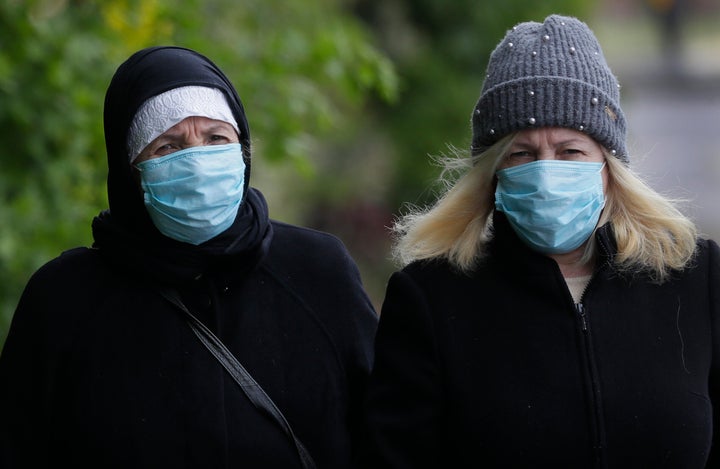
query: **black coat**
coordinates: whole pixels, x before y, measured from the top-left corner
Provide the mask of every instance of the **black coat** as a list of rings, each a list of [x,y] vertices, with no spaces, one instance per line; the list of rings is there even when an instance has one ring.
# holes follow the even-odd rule
[[[643,275],[622,276],[609,264],[614,251],[609,228],[597,230],[604,256],[582,298],[582,307],[576,307],[555,261],[526,249],[502,217],[496,217],[496,233],[488,259],[469,275],[459,274],[443,261],[417,262],[391,276],[376,338],[376,362],[368,387],[367,420],[372,440],[370,468],[480,467],[485,468],[703,468],[712,446],[720,440],[713,432],[718,420],[712,409],[720,403],[720,329],[720,251],[713,241],[700,241],[695,265],[661,286],[650,282]]]
[[[149,220],[131,173],[123,139],[134,110],[144,99],[170,87],[191,83],[222,88],[239,123],[244,150],[249,161],[249,130],[237,95],[219,70],[203,56],[178,48],[155,48],[138,53],[118,70],[106,98],[106,136],[108,144],[110,209],[93,220],[94,247],[70,250],[40,268],[31,278],[20,300],[0,360],[0,468],[57,466],[111,468],[300,468],[293,443],[272,420],[257,410],[189,328],[182,313],[159,294],[159,287],[174,286],[195,315],[217,334],[273,400],[321,469],[350,467],[360,401],[372,360],[372,342],[378,319],[362,286],[357,267],[340,241],[329,234],[270,221],[264,199],[258,191],[248,188],[234,225],[226,232],[197,247],[161,236]]]
[[[161,297],[155,287],[116,271],[103,258],[97,249],[76,249],[43,266],[31,279],[18,306],[0,361],[0,456],[19,459],[2,467],[50,467],[60,460],[72,467],[141,468],[300,467],[292,444],[274,423],[254,409],[238,387],[188,328],[183,315]],[[362,290],[356,268],[339,242],[328,235],[275,223],[273,241],[264,262],[244,276],[204,276],[184,288],[182,294],[197,316],[214,330],[279,407],[320,467],[331,468],[347,467],[359,396],[372,359],[370,347],[376,319]]]

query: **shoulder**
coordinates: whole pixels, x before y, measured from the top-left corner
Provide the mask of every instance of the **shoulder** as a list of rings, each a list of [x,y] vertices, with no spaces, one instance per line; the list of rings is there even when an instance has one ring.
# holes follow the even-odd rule
[[[273,236],[272,243],[263,264],[264,268],[277,276],[293,283],[305,285],[309,283],[320,284],[338,284],[347,283],[356,284],[360,282],[359,270],[349,251],[341,240],[337,237],[328,233],[285,223],[273,221]]]
[[[94,249],[85,247],[78,247],[63,252],[58,256],[42,265],[31,277],[31,281],[51,281],[55,283],[60,283],[73,282],[79,277],[86,276],[90,278],[96,277],[101,266],[103,264],[98,251]]]
[[[712,274],[719,275],[720,267],[720,248],[717,243],[717,242],[711,239],[702,238],[697,240],[697,246],[694,260],[692,267],[697,270],[708,271]]]
[[[260,267],[283,291],[287,292],[314,314],[324,325],[336,324],[335,329],[346,330],[348,324],[357,324],[358,330],[372,331],[377,320],[374,309],[364,289],[359,270],[354,260],[340,239],[331,234],[285,223],[273,221],[273,241],[266,257]],[[347,322],[348,317],[356,318],[351,322]]]
[[[89,311],[88,305],[93,304],[113,282],[109,277],[110,273],[96,250],[89,248],[76,248],[64,252],[46,263],[34,272],[26,284],[18,302],[13,318],[13,324],[26,324],[30,330],[45,330],[49,334],[63,335],[69,339],[72,335],[68,328]],[[59,330],[66,331],[59,334]]]
[[[388,282],[383,309],[404,308],[411,304],[413,309],[422,309],[432,304],[437,306],[436,312],[445,311],[447,306],[451,303],[462,303],[470,296],[476,295],[479,288],[485,288],[478,280],[478,270],[466,273],[460,271],[446,261],[441,259],[413,261],[402,269],[393,273]]]
[[[26,284],[21,297],[21,302],[34,304],[38,307],[46,302],[48,307],[56,306],[61,303],[77,304],[85,300],[90,301],[102,291],[106,290],[108,285],[114,284],[115,280],[109,278],[112,274],[96,249],[81,247],[66,251],[43,265],[34,272]]]
[[[444,259],[417,260],[409,264],[395,275],[406,276],[413,279],[414,282],[422,285],[431,286],[435,289],[444,285],[467,285],[479,273],[477,270],[470,272],[463,272]]]
[[[336,236],[325,232],[272,220],[273,236],[270,254],[276,257],[287,257],[298,260],[322,256],[326,261],[337,260],[349,261],[350,256],[344,243]]]
[[[302,226],[292,224],[275,220],[270,220],[273,227],[274,235],[281,237],[289,237],[324,243],[327,242],[340,243],[339,238],[333,234]]]
[[[707,238],[702,238],[697,240],[698,247],[698,251],[702,254],[709,256],[718,256],[719,252],[720,252],[720,248],[715,240]]]

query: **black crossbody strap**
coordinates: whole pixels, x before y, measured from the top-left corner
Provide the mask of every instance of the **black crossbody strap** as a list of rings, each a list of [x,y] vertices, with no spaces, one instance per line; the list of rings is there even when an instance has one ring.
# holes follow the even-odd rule
[[[176,291],[171,289],[160,289],[162,296],[185,313],[189,325],[198,338],[217,359],[239,386],[255,407],[262,411],[277,422],[289,437],[293,440],[304,469],[315,469],[315,463],[306,448],[296,436],[282,413],[271,399],[249,373],[213,332],[194,316],[185,305]]]

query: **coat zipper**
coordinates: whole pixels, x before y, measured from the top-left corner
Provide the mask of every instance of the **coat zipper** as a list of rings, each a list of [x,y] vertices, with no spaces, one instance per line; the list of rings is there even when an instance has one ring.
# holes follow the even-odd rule
[[[587,327],[587,323],[586,314],[582,303],[577,303],[576,305],[575,303],[576,310],[580,319],[581,324],[581,328],[583,332],[587,332],[588,328]]]
[[[590,381],[590,396],[592,412],[592,436],[593,448],[595,452],[595,467],[600,468],[605,468],[607,463],[605,457],[605,433],[602,406],[602,402],[600,393],[599,378],[592,346],[591,335],[587,318],[587,313],[582,303],[576,303],[575,309],[579,319],[582,332],[582,340],[585,357],[585,362]]]
[[[605,428],[603,414],[602,398],[600,390],[600,380],[592,344],[592,336],[588,318],[584,303],[587,291],[595,278],[603,268],[611,266],[611,255],[605,240],[602,236],[598,236],[598,246],[604,255],[605,261],[596,269],[581,295],[580,303],[573,302],[581,330],[581,340],[585,358],[584,362],[589,379],[590,391],[590,402],[593,419],[591,425],[593,449],[595,453],[595,462],[594,467],[601,469],[607,468],[606,441]]]

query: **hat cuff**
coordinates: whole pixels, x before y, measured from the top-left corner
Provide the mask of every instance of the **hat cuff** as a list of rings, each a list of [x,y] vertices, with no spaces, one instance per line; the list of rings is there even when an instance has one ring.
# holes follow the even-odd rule
[[[529,128],[552,127],[568,128],[586,133],[621,160],[627,163],[628,159],[624,138],[626,131],[626,121],[621,109],[615,105],[616,99],[613,99],[599,88],[577,79],[554,76],[533,76],[508,81],[485,91],[475,107],[472,117],[473,135],[472,149],[475,153],[484,151],[503,137],[511,133]],[[610,82],[609,86],[616,86]]]
[[[219,89],[202,86],[184,86],[174,88],[150,98],[144,102],[135,115],[129,129],[127,138],[128,156],[131,163],[137,158],[144,148],[159,136],[186,118],[196,116],[222,121],[231,124],[239,135],[239,128],[223,92]]]

